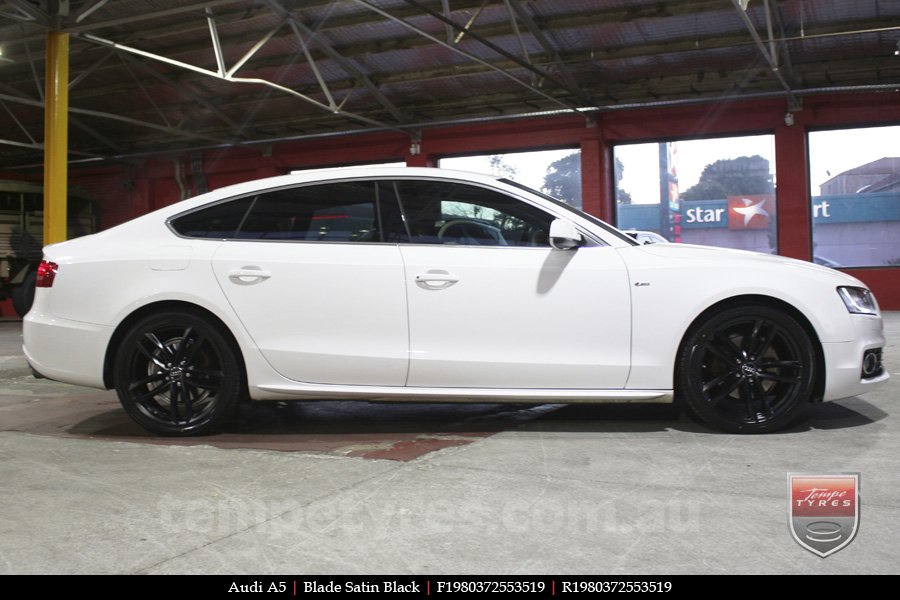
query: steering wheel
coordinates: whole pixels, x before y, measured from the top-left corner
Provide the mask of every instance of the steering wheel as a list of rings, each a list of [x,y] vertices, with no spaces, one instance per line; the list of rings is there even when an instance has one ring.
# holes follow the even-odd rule
[[[455,219],[446,222],[440,228],[438,232],[438,237],[441,241],[446,237],[454,237],[459,239],[463,239],[472,244],[483,245],[508,245],[499,228],[479,222],[463,219]]]

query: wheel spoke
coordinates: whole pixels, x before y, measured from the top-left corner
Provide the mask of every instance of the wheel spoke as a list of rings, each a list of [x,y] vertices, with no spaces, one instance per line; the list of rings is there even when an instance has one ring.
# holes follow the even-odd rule
[[[129,391],[132,392],[139,388],[146,386],[146,385],[155,381],[159,381],[165,379],[165,373],[155,373],[145,378],[137,381],[132,382],[129,386]]]
[[[143,343],[138,343],[137,348],[140,353],[157,366],[162,369],[166,369],[167,367],[165,363],[153,352],[144,347]]]
[[[196,334],[196,336],[191,344],[187,354],[184,358],[185,362],[189,365],[193,363],[195,357],[198,351],[204,344],[206,342],[206,338],[200,334]]]
[[[734,343],[731,339],[719,332],[713,336],[713,340],[707,341],[707,347],[711,353],[730,364],[732,364],[742,359],[742,355],[741,351]]]
[[[220,387],[224,374],[222,371],[216,370],[192,369],[190,372],[192,376],[192,385],[205,389],[216,390]]]
[[[714,396],[709,396],[708,398],[709,402],[716,404],[732,393],[738,386],[741,382],[741,379],[731,372],[727,375],[733,378],[730,382],[726,383],[724,379],[717,384],[718,388]],[[704,389],[705,394],[709,389]]]
[[[135,396],[134,400],[141,403],[152,398],[160,393],[162,393],[168,384],[165,381],[158,386]]]
[[[764,409],[767,418],[770,419],[774,416],[774,411],[771,404],[770,399],[760,381],[758,379],[754,381],[754,388],[756,396],[759,398]]]
[[[800,375],[791,376],[785,375],[780,375],[763,372],[758,373],[759,378],[764,380],[771,381],[779,383],[787,383],[792,384],[799,383],[802,379]]]
[[[775,368],[782,369],[802,369],[804,365],[801,361],[789,360],[781,361],[775,360],[777,361],[771,361],[759,362],[758,367],[762,370],[766,370]]]
[[[182,396],[185,402],[185,419],[188,423],[193,417],[193,386],[189,386],[185,384],[182,389]]]
[[[176,423],[179,421],[178,406],[178,386],[176,382],[172,381],[169,385],[170,405],[170,410],[172,417],[172,421]]]
[[[173,362],[176,363],[180,362],[184,357],[186,349],[190,341],[190,336],[193,332],[193,328],[187,327],[179,340],[178,345],[173,357]]]
[[[752,394],[749,383],[745,380],[741,380],[739,388],[739,394],[745,405],[748,420],[755,421],[756,411],[754,411]]]
[[[753,327],[749,336],[745,336],[742,342],[742,349],[746,355],[752,355],[754,347],[759,340],[760,333],[764,324],[762,319],[755,319],[753,323]]]
[[[754,328],[748,346],[748,355],[755,357],[763,356],[769,349],[778,331],[774,324],[758,319],[754,324]]]

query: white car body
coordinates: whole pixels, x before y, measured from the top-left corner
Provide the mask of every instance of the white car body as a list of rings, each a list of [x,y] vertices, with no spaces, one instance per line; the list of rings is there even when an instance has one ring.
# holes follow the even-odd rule
[[[110,373],[122,324],[147,307],[193,306],[214,316],[237,341],[251,399],[327,398],[464,401],[478,400],[594,402],[611,401],[672,402],[676,359],[691,324],[717,303],[742,296],[794,308],[808,320],[825,369],[817,375],[819,398],[831,400],[862,394],[888,379],[886,372],[864,380],[859,375],[864,352],[884,346],[881,317],[876,314],[851,314],[835,290],[840,286],[866,287],[856,279],[828,268],[779,256],[684,245],[635,245],[611,228],[518,187],[486,176],[434,169],[378,168],[299,174],[244,183],[185,200],[97,234],[45,247],[45,259],[59,266],[52,287],[36,289],[35,302],[24,323],[24,351],[35,371],[51,379],[98,388],[115,387]],[[167,224],[169,219],[225,199],[247,196],[261,191],[340,181],[420,179],[488,188],[570,223],[590,243],[574,250],[533,247],[364,242],[309,242],[195,238],[178,235]]]

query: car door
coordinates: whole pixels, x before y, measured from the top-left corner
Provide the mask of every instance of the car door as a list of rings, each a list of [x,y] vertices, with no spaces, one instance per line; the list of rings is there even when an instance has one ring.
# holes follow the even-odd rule
[[[256,196],[234,238],[223,243],[212,258],[213,270],[224,294],[266,359],[280,374],[292,380],[315,383],[403,386],[408,373],[408,334],[404,275],[398,245],[384,241],[374,184],[363,180],[295,187],[266,192]]]
[[[408,386],[494,388],[623,388],[626,382],[630,359],[630,291],[625,267],[615,249],[597,244],[568,251],[551,249],[548,243],[549,226],[554,216],[521,200],[482,187],[460,183],[407,180],[397,182],[396,189],[404,213],[410,241],[400,246],[406,275],[409,310],[410,357]]]

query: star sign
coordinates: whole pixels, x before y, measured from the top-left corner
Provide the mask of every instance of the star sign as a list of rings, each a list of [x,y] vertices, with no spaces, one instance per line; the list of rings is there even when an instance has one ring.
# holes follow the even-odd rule
[[[753,201],[747,198],[742,198],[741,200],[745,206],[743,207],[735,207],[734,211],[744,216],[744,226],[746,227],[755,215],[759,215],[768,218],[769,214],[763,207],[766,199],[762,199],[754,205]]]

